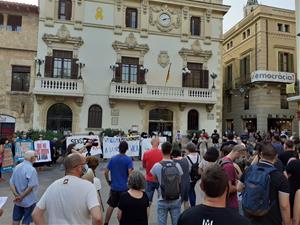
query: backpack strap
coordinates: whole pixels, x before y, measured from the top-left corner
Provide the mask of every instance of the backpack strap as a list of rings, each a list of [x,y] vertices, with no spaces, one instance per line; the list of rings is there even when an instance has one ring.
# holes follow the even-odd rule
[[[225,160],[221,159],[218,164],[222,167],[226,164],[231,163],[233,162],[229,160]]]
[[[187,158],[191,164],[192,165],[194,165],[198,163],[199,156],[197,154],[197,159],[196,163],[193,163],[190,157],[188,155]]]

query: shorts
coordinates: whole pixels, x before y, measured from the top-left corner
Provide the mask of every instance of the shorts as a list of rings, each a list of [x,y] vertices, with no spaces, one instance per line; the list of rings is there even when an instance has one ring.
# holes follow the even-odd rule
[[[15,205],[14,204],[13,213],[13,220],[14,222],[18,222],[22,220],[22,223],[20,224],[29,224],[33,222],[32,217],[31,215],[34,209],[36,204],[34,202],[34,204],[28,207],[23,207]]]
[[[117,191],[111,190],[110,192],[110,196],[107,202],[107,203],[110,207],[114,208],[118,207],[119,202],[121,194],[125,192],[121,191]]]

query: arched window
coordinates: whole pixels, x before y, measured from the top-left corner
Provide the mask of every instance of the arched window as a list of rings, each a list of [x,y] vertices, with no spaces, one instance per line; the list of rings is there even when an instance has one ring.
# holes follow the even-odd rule
[[[58,13],[58,19],[63,20],[71,20],[72,8],[72,1],[70,0],[59,0]]]
[[[102,126],[102,108],[98,105],[93,105],[89,108],[88,117],[88,128],[101,128]]]
[[[198,111],[194,110],[190,110],[188,113],[188,130],[198,130],[199,128],[199,115]]]
[[[53,105],[48,109],[47,116],[47,130],[58,131],[71,131],[72,129],[72,111],[67,105],[60,103],[58,103]]]

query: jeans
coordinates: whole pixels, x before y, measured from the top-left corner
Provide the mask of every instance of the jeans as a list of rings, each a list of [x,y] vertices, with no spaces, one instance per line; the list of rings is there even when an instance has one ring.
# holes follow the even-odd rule
[[[179,199],[177,200],[168,201],[166,200],[159,200],[157,206],[158,225],[167,225],[167,222],[168,212],[170,212],[171,219],[172,223],[172,225],[177,225],[177,222],[180,215],[181,207],[181,200]]]
[[[189,198],[190,203],[191,207],[194,207],[196,203],[196,197],[195,186],[197,182],[195,181],[191,182],[190,183]]]
[[[159,187],[159,183],[155,182],[147,181],[146,191],[145,191],[149,200],[149,202],[152,202],[153,196],[156,189],[157,191]]]

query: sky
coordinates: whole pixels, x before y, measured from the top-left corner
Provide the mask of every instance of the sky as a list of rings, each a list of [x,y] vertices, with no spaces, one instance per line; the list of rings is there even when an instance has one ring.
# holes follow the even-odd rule
[[[223,0],[223,4],[230,5],[231,7],[227,14],[225,15],[224,20],[223,28],[224,32],[226,32],[243,18],[243,8],[245,4],[246,6],[247,0]],[[295,9],[295,0],[259,0],[257,1],[261,4],[268,5],[277,7],[289,9]],[[21,2],[29,4],[38,4],[38,0],[9,0],[7,1]]]

